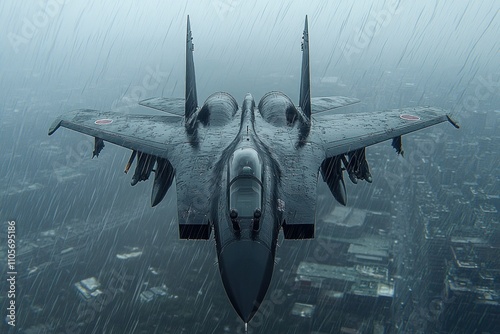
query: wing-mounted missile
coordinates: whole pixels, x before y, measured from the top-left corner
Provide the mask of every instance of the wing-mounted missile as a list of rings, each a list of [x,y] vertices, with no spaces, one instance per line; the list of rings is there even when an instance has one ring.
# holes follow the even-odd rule
[[[162,201],[168,190],[172,184],[175,175],[175,171],[173,167],[169,161],[165,159],[161,158],[157,158],[156,163],[155,177],[152,190],[151,203],[152,207],[156,206],[156,205]]]
[[[176,172],[170,162],[166,159],[147,154],[133,150],[124,171],[126,174],[137,156],[137,163],[131,183],[132,187],[140,181],[144,181],[148,179],[152,171],[156,172],[154,181],[151,198],[152,208],[162,201],[172,184]],[[154,170],[153,168],[156,163],[156,167]]]
[[[347,201],[347,194],[345,184],[343,177],[343,169],[347,170],[350,180],[357,185],[358,180],[365,180],[370,183],[372,182],[372,178],[366,158],[365,148],[353,151],[347,153],[347,158],[345,154],[325,159],[321,165],[321,173],[331,192],[335,199],[342,205],[346,205]]]
[[[353,151],[347,153],[348,161],[343,157],[344,166],[348,173],[350,179],[353,183],[357,184],[357,180],[365,180],[370,183],[372,182],[372,177],[370,172],[368,163],[366,159],[366,152],[365,147],[357,150]]]
[[[297,120],[299,115],[297,109],[289,97],[284,94],[280,92],[273,91],[264,95],[261,99],[258,106],[259,111],[265,121],[272,125],[277,126],[293,126]]]
[[[228,124],[234,117],[238,109],[238,104],[234,97],[229,94],[225,92],[218,92],[209,96],[199,111],[197,116],[197,120],[202,124],[206,126],[222,126]]]
[[[137,151],[135,150],[133,150],[131,155],[128,161],[124,170],[124,173],[127,174],[131,166],[134,161],[137,154]]]
[[[140,181],[144,181],[148,179],[152,171],[156,161],[157,157],[152,155],[147,154],[142,152],[137,152],[137,163],[134,174],[132,178],[131,184],[132,186],[136,185]]]
[[[343,178],[343,170],[341,165],[342,157],[340,156],[335,156],[324,160],[320,168],[323,179],[327,184],[332,194],[337,201],[341,204],[345,206],[347,202],[347,196],[344,179]]]

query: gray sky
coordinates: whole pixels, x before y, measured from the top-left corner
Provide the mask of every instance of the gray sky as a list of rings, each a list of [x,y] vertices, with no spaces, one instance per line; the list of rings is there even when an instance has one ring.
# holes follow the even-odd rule
[[[183,96],[183,88],[186,14],[190,14],[195,46],[195,61],[201,100],[214,90],[227,90],[237,95],[247,91],[261,93],[293,81],[298,90],[300,59],[300,43],[305,13],[309,15],[311,55],[311,68],[313,79],[340,76],[352,86],[367,74],[408,68],[421,71],[423,83],[431,76],[439,77],[444,74],[456,81],[468,81],[479,73],[485,75],[499,69],[500,0],[470,1],[466,0],[378,1],[245,1],[241,0],[177,1],[98,1],[62,0],[23,1],[5,0],[0,3],[1,88],[14,91],[32,83],[47,87],[105,85],[106,80],[121,78],[124,87],[115,87],[111,94],[123,95],[128,86],[140,82],[149,68],[159,68],[165,75],[159,94]],[[17,73],[21,79],[11,83],[13,73]],[[269,87],[262,87],[262,80],[269,83]],[[241,84],[242,88],[235,89],[235,83]]]

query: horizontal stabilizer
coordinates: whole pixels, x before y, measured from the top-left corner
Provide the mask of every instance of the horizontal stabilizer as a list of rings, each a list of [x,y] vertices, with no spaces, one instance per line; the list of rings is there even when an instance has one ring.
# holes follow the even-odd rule
[[[140,105],[154,109],[166,112],[171,114],[180,116],[184,116],[185,98],[167,98],[155,97],[157,98],[152,98],[144,100],[139,102]]]
[[[331,96],[329,97],[316,97],[311,99],[311,104],[312,114],[316,114],[318,113],[330,111],[338,108],[343,107],[361,102],[359,99],[347,97],[339,96]]]

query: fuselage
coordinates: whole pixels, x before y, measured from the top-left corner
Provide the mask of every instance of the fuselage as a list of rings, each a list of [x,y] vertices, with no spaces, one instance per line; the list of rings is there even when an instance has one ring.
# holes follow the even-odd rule
[[[258,137],[255,126],[255,102],[251,95],[247,94],[242,104],[240,128],[236,137],[223,154],[221,163],[224,167],[220,178],[222,193],[213,204],[211,221],[214,229],[220,271],[224,286],[230,300],[240,317],[246,322],[251,319],[264,297],[269,285],[273,271],[276,246],[281,217],[278,207],[278,183],[275,164],[269,154],[269,148]]]

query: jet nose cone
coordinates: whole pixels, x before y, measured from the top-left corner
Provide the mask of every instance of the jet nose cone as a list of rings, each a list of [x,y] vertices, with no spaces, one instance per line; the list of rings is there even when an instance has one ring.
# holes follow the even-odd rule
[[[246,323],[254,316],[267,291],[272,275],[274,261],[271,253],[268,248],[258,242],[250,240],[236,241],[224,247],[219,255],[219,264],[222,280],[227,294],[234,308],[242,320]]]

